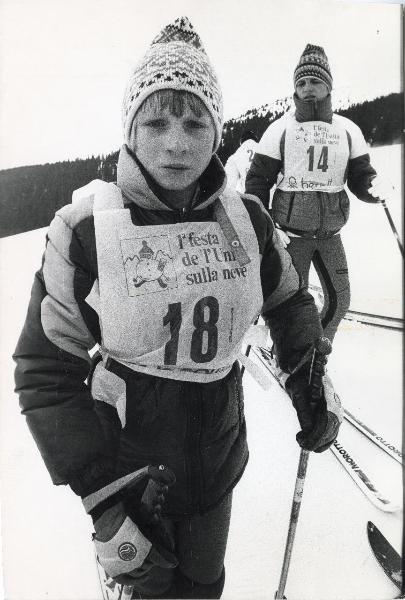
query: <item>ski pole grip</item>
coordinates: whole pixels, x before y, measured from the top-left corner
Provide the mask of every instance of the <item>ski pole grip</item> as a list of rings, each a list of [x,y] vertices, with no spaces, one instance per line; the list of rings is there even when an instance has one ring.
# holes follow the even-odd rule
[[[311,393],[311,399],[314,401],[318,401],[322,396],[322,392],[323,384],[322,380],[325,370],[324,366],[327,361],[327,356],[332,352],[332,345],[329,339],[323,336],[316,341],[311,364],[310,373],[310,379],[309,381]]]

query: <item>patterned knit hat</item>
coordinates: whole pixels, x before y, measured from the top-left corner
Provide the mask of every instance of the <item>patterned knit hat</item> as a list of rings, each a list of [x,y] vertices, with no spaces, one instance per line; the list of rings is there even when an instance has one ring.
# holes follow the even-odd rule
[[[210,63],[201,41],[187,17],[181,17],[165,27],[153,41],[145,55],[135,67],[130,78],[124,97],[122,115],[125,141],[128,145],[133,119],[138,109],[147,97],[158,90],[165,89],[184,90],[193,93],[201,99],[211,115],[215,125],[215,150],[219,145],[222,136],[223,116],[222,96],[217,77]]]
[[[320,80],[327,85],[329,91],[331,91],[333,82],[327,57],[322,47],[309,44],[308,43],[305,49],[294,72],[294,87],[296,87],[298,81],[305,77],[314,77]]]

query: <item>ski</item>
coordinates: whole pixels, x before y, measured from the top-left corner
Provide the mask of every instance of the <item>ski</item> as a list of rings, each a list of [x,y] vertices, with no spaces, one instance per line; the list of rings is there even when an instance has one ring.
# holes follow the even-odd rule
[[[337,459],[370,502],[377,508],[385,512],[389,512],[390,513],[399,511],[400,507],[388,499],[383,496],[367,476],[354,459],[338,440],[335,440],[334,444],[329,448]]]
[[[403,464],[403,453],[381,435],[375,432],[344,407],[344,418],[360,432],[366,436],[371,441],[388,454],[392,458],[401,464]],[[263,364],[271,373],[281,386],[284,387],[281,379],[277,377],[277,373],[272,367],[272,357],[270,351],[262,347],[257,347],[254,351]]]
[[[344,319],[367,325],[400,331],[404,331],[404,319],[399,318],[352,310],[348,310],[344,318]],[[309,289],[315,299],[316,304],[319,311],[323,304],[324,298],[322,288],[316,285],[310,284]]]
[[[382,495],[370,479],[359,466],[354,459],[337,439],[330,448],[334,455],[360,489],[372,504],[384,512],[396,512],[401,508]],[[279,375],[274,367],[273,360],[270,350],[262,347],[252,347],[253,353],[258,357],[262,364],[278,382],[281,387],[285,391],[283,378],[281,369]]]
[[[384,437],[376,433],[367,426],[351,413],[346,409],[344,409],[344,415],[345,419],[349,422],[375,444],[383,450],[390,456],[403,465],[403,456],[402,452],[397,449],[393,444],[384,439]]]
[[[103,600],[131,600],[132,596],[133,587],[119,584],[107,574],[101,565],[96,556],[96,561],[99,579],[103,598]]]
[[[343,319],[358,322],[364,324],[387,329],[391,329],[399,331],[403,331],[404,327],[403,319],[368,313],[364,313],[359,311],[348,310],[344,318]]]
[[[367,533],[369,544],[374,555],[380,565],[393,584],[397,586],[401,590],[403,577],[402,562],[401,557],[391,545],[374,523],[368,520],[367,527]],[[400,596],[396,598],[404,598],[404,593]]]

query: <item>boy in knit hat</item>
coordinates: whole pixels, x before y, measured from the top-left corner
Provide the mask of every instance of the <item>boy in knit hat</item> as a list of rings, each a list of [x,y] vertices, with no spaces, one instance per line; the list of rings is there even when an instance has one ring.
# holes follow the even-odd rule
[[[371,165],[367,146],[362,133],[358,126],[348,119],[333,113],[331,100],[332,76],[327,56],[320,46],[307,44],[294,72],[294,97],[295,111],[290,111],[271,124],[262,136],[246,180],[246,192],[256,195],[267,209],[271,187],[276,186],[272,201],[271,213],[283,244],[287,247],[296,268],[308,286],[309,269],[312,262],[320,280],[325,300],[321,315],[324,333],[332,342],[338,326],[350,306],[350,288],[347,262],[340,234],[341,229],[349,217],[349,198],[344,188],[345,182],[353,194],[365,202],[378,203],[381,186]]]
[[[99,562],[114,582],[132,587],[132,598],[220,598],[224,584],[224,559],[231,512],[232,490],[242,475],[248,459],[241,378],[237,360],[245,333],[260,312],[271,331],[280,364],[289,375],[290,390],[302,430],[297,437],[301,446],[321,453],[334,441],[343,415],[330,385],[326,387],[319,407],[314,413],[308,397],[308,360],[322,327],[312,298],[300,285],[298,276],[260,202],[227,189],[224,170],[215,153],[220,141],[222,126],[222,98],[217,79],[199,37],[186,17],[166,26],[133,71],[122,106],[125,143],[120,151],[116,185],[96,180],[75,193],[75,202],[58,211],[50,227],[42,268],[36,275],[26,322],[16,350],[16,386],[23,412],[54,483],[68,485],[80,497],[95,526],[94,542]],[[98,344],[99,357],[91,362],[88,351]]]

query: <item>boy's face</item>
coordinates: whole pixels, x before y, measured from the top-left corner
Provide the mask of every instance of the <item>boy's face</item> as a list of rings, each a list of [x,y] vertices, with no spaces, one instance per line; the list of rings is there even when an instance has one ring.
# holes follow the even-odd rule
[[[136,118],[134,141],[134,150],[139,160],[159,185],[164,189],[169,190],[184,191],[193,187],[210,162],[213,152],[215,133],[213,121],[208,111],[204,108],[200,116],[196,116],[188,106],[185,106],[182,116],[176,116],[171,113],[169,108],[158,109],[152,106],[140,111]]]
[[[328,95],[329,91],[327,85],[319,79],[312,77],[305,77],[300,79],[299,79],[296,85],[296,91],[298,98],[307,101],[319,100],[323,99]]]

